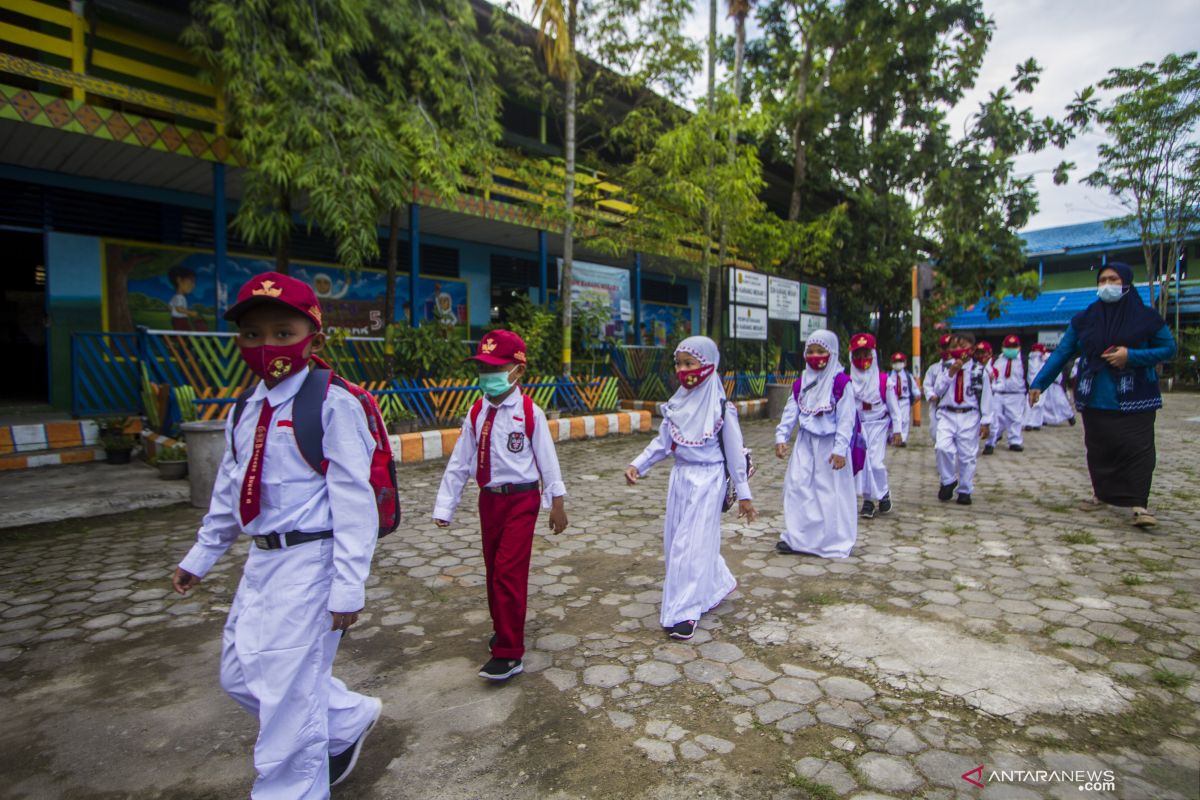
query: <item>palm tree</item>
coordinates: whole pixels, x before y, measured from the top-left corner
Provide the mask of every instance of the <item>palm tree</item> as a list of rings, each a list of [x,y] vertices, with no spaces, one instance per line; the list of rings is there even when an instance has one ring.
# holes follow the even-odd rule
[[[727,0],[728,16],[733,18],[735,25],[735,54],[733,78],[733,97],[736,104],[741,104],[746,34],[746,20],[751,10],[752,0]],[[719,235],[717,289],[719,309],[723,308],[727,300],[724,295],[725,262],[727,254],[727,225],[722,221]],[[737,134],[736,125],[731,125],[729,131],[728,160],[731,165],[735,162]],[[717,342],[724,335],[721,312],[718,310],[718,319],[715,328]]]
[[[575,45],[578,0],[535,0],[534,14],[539,32],[538,39],[550,74],[565,83],[565,130],[564,153],[566,168],[564,194],[565,217],[562,273],[559,288],[559,301],[562,313],[562,373],[569,377],[571,373],[571,359],[572,305],[571,301],[575,186],[576,112],[576,95],[577,65]]]

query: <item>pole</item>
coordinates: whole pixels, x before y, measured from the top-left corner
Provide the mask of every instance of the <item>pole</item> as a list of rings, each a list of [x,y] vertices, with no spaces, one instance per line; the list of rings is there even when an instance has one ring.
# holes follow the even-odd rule
[[[410,267],[409,284],[410,325],[417,329],[420,325],[417,309],[418,285],[420,258],[420,206],[416,203],[410,203],[409,208]]]
[[[634,345],[643,345],[642,330],[642,257],[640,252],[635,252],[634,257],[633,311]]]
[[[919,286],[919,267],[915,264],[912,269],[912,366],[914,374],[920,379],[922,373],[921,340],[920,328],[921,324]],[[913,398],[911,405],[913,416],[913,425],[918,428],[921,424],[921,405],[918,398]]]
[[[1174,302],[1175,308],[1175,336],[1178,343],[1180,336],[1180,308],[1182,299],[1181,294],[1181,262],[1183,257],[1182,253],[1177,256],[1175,267],[1175,298]]]
[[[225,189],[225,164],[216,161],[212,166],[214,251],[215,267],[215,293],[216,327],[217,331],[225,331],[227,327],[224,317],[224,304],[227,297],[223,280],[223,276],[227,254],[227,219]]]
[[[539,230],[537,238],[539,275],[539,303],[544,307],[548,305],[548,255],[547,232]]]

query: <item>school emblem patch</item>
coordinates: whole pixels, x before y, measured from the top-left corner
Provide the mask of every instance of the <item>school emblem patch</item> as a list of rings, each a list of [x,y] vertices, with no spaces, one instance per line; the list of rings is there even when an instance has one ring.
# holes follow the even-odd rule
[[[292,368],[291,358],[278,357],[271,362],[268,369],[269,373],[272,377],[277,379],[282,377],[290,372]]]
[[[524,432],[513,432],[509,434],[507,448],[510,452],[517,453],[524,450],[526,438]]]

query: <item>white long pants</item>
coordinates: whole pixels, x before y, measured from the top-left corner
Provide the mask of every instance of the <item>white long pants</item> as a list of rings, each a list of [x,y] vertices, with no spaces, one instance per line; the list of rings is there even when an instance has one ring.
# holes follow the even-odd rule
[[[932,440],[936,446],[938,420],[939,416],[938,409],[938,404],[935,402],[926,402],[926,409],[928,416],[928,426]]]
[[[943,486],[958,481],[957,492],[972,494],[979,449],[980,417],[978,411],[973,410],[966,413],[955,413],[944,409],[939,411],[938,436],[935,448],[940,481]]]
[[[1043,394],[1041,402],[1045,408],[1045,424],[1056,425],[1063,424],[1075,416],[1074,408],[1062,385],[1057,383],[1052,383],[1048,389]]]
[[[997,392],[992,395],[996,411],[995,421],[988,438],[988,444],[995,446],[1002,435],[1007,437],[1008,446],[1023,446],[1023,428],[1028,407],[1027,395],[1020,393],[1001,393]]]
[[[725,495],[725,469],[722,463],[698,464],[676,460],[669,479],[664,536],[665,573],[660,621],[664,628],[689,620],[698,620],[703,613],[714,607],[736,587],[736,582],[721,554],[721,504]]]
[[[1046,401],[1044,395],[1036,404],[1031,407],[1027,406],[1025,420],[1025,425],[1032,428],[1039,428],[1047,423],[1045,411],[1046,411]]]
[[[784,479],[783,500],[786,529],[781,537],[792,549],[828,558],[846,558],[850,553],[857,539],[858,521],[853,470],[849,457],[842,470],[834,470],[828,461],[833,452],[835,435],[817,436],[801,429],[797,437]]]
[[[911,427],[912,417],[912,405],[910,399],[901,399],[897,401],[899,408],[899,418],[895,420],[896,432],[900,434],[902,442],[907,443]]]
[[[333,541],[328,539],[277,550],[263,550],[252,546],[223,634],[220,680],[226,692],[259,720],[260,730],[253,754],[257,777],[251,795],[256,800],[322,800],[329,797],[328,757],[350,748],[374,717],[378,701],[353,692],[332,675],[332,665],[340,640],[340,632],[330,631],[331,618],[327,608],[333,571]]]
[[[863,468],[856,477],[856,488],[865,500],[874,501],[880,500],[889,494],[888,477],[886,465],[886,449],[891,430],[891,422],[890,417],[884,416],[877,419],[862,421],[862,429],[867,448],[866,461]]]

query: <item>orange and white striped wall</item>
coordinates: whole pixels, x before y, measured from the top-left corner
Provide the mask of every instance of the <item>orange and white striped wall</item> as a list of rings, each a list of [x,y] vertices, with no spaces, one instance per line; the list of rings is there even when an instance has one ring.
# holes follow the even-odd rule
[[[82,420],[20,425],[0,426],[0,471],[27,469],[37,467],[90,462],[104,459],[104,450],[99,445],[99,429],[94,420]]]
[[[564,441],[597,438],[612,435],[651,431],[651,412],[644,410],[635,410],[560,419],[547,421],[552,435],[556,441]],[[416,463],[448,457],[457,442],[461,428],[428,431],[391,436],[391,441],[396,461],[400,463]]]

